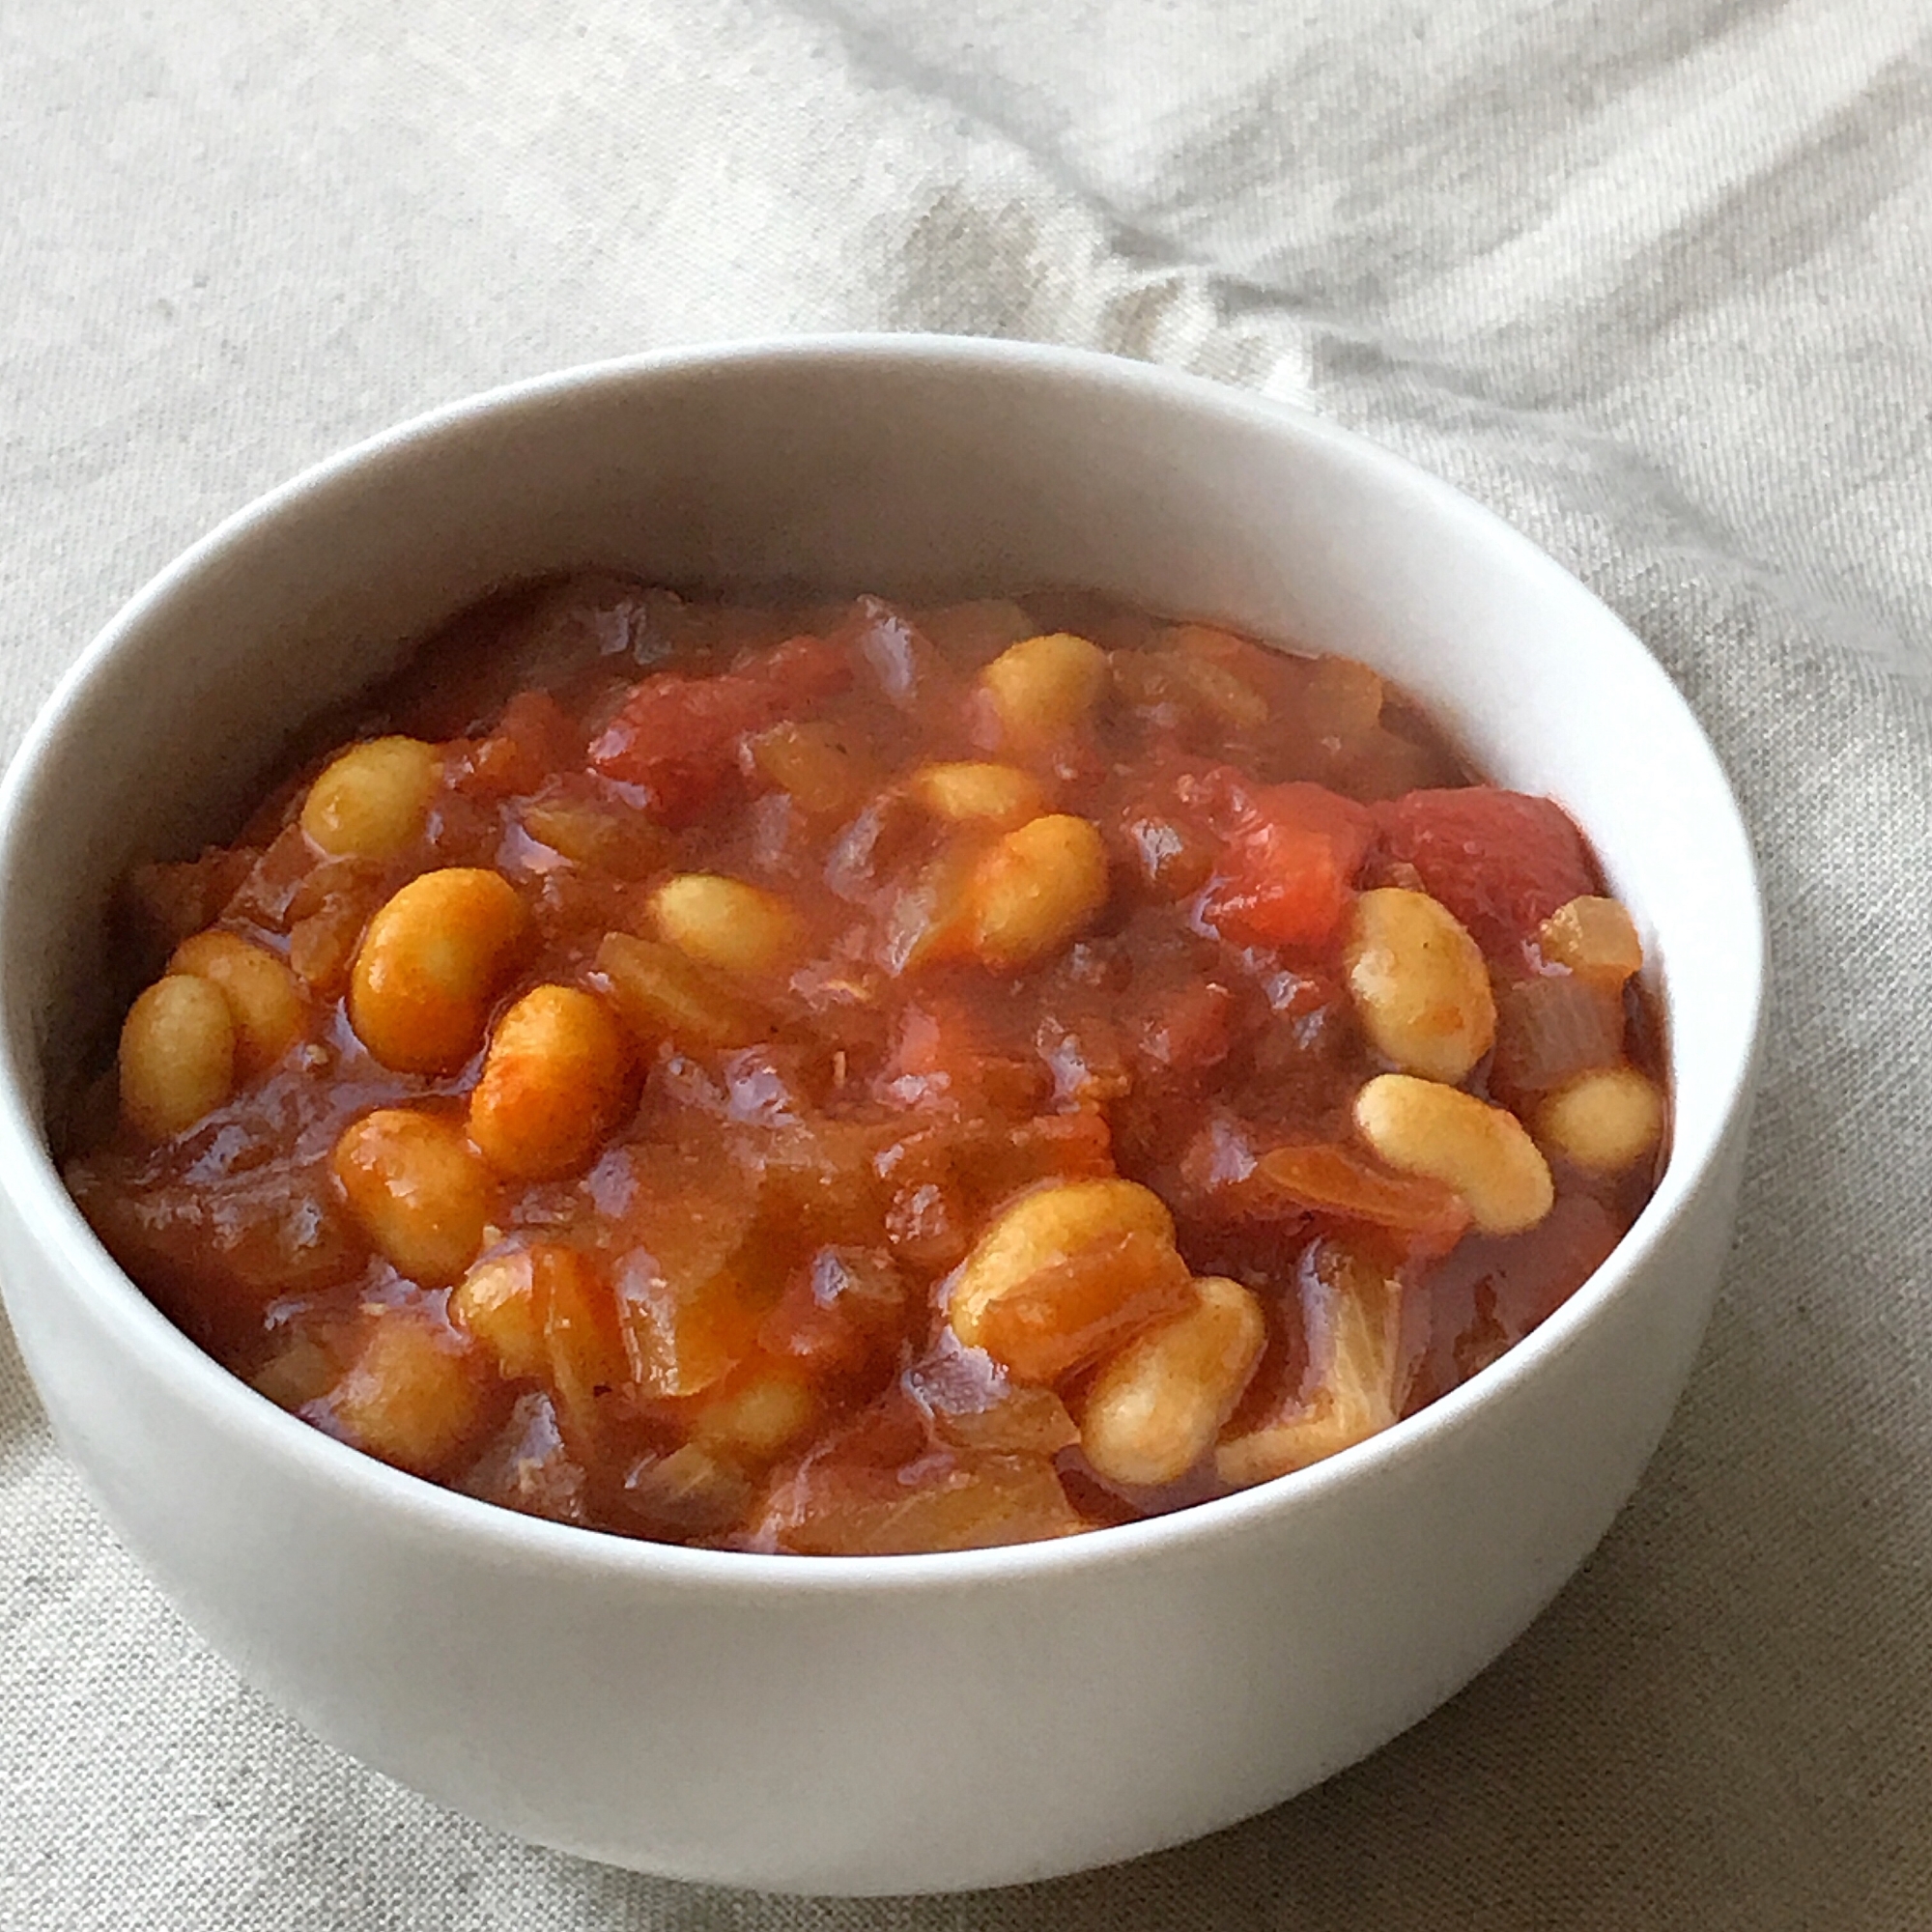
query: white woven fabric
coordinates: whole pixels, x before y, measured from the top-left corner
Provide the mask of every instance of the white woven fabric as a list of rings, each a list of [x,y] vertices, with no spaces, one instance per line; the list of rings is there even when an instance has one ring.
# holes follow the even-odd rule
[[[838,326],[963,329],[1074,341],[1169,361],[1303,400],[1411,455],[1492,505],[1594,585],[1651,642],[1703,718],[1738,783],[1762,856],[1776,962],[1769,1071],[1733,1268],[1687,1404],[1642,1490],[1588,1569],[1503,1661],[1440,1715],[1330,1786],[1219,1838],[1110,1872],[980,1899],[827,1905],[696,1890],[538,1853],[446,1815],[320,1746],[261,1704],[178,1623],[114,1543],[55,1452],[5,1335],[0,1335],[0,1920],[23,1928],[1137,1927],[1920,1927],[1932,1922],[1932,31],[1918,0],[1365,0],[1344,9],[1252,1],[584,0],[573,8],[306,0],[244,10],[211,0],[11,0],[1,17],[0,724],[10,744],[64,664],[136,584],[223,513],[313,458],[421,408],[515,376],[673,340]]]

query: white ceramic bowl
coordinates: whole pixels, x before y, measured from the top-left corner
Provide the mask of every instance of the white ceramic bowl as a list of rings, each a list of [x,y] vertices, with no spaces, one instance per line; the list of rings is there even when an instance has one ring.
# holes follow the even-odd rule
[[[0,799],[0,1250],[9,1312],[60,1439],[121,1536],[191,1623],[252,1682],[327,1739],[448,1804],[534,1840],[657,1872],[786,1889],[869,1893],[996,1885],[1118,1860],[1224,1826],[1329,1776],[1425,1715],[1505,1647],[1585,1557],[1634,1485],[1684,1383],[1727,1248],[1758,1035],[1762,935],[1751,859],[1725,780],[1686,706],[1631,633],[1556,565],[1452,490],[1318,418],[1147,366],[1037,347],[871,336],[684,351],[544,378],[422,418],[317,468],[232,518],[136,597],[83,656],[30,734]],[[119,1272],[69,1202],[44,1145],[43,1112],[93,1026],[107,893],[129,863],[225,833],[293,726],[384,672],[406,639],[503,580],[593,561],[675,580],[810,578],[854,589],[1079,583],[1369,660],[1416,693],[1492,776],[1558,797],[1584,826],[1643,931],[1667,1002],[1676,1139],[1663,1183],[1609,1264],[1526,1343],[1422,1415],[1309,1471],[1169,1518],[1042,1546],[876,1560],[765,1557],[655,1547],[501,1512],[369,1461],[281,1413],[189,1345]]]

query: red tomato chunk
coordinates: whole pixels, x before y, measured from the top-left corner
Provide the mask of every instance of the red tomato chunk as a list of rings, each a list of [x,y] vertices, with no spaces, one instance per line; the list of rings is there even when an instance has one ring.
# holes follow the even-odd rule
[[[1373,837],[1373,817],[1363,807],[1320,785],[1298,781],[1261,789],[1241,803],[1223,850],[1221,874],[1202,898],[1201,917],[1222,936],[1242,944],[1316,951],[1330,944],[1345,915],[1356,876]]]
[[[137,871],[126,895],[129,956],[143,961],[111,1068],[76,1098],[66,1176],[100,1238],[174,1321],[265,1396],[355,1447],[498,1505],[647,1539],[818,1555],[952,1549],[1061,1536],[1197,1503],[1345,1450],[1474,1375],[1558,1307],[1605,1257],[1652,1191],[1668,1122],[1639,936],[1558,805],[1481,784],[1408,702],[1369,668],[1061,592],[950,606],[730,604],[594,574],[529,587],[462,613],[370,705],[365,728],[276,787],[233,844]]]
[[[1542,922],[1571,900],[1597,891],[1595,869],[1580,835],[1559,807],[1547,799],[1480,785],[1445,790],[1418,790],[1383,804],[1377,813],[1390,861],[1412,867],[1426,890],[1449,908],[1486,950],[1499,951],[1532,940]]]

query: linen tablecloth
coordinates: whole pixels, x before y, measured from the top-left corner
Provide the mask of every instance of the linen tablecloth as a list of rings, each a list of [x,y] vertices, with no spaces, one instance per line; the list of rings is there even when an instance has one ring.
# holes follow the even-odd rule
[[[1406,453],[1493,506],[1594,586],[1645,638],[1688,695],[1734,776],[1761,855],[1776,954],[1769,1063],[1735,1256],[1688,1399],[1642,1488],[1590,1565],[1503,1660],[1432,1720],[1327,1786],[1222,1836],[1122,1868],[974,1899],[853,1903],[771,1900],[648,1880],[527,1848],[442,1812],[313,1741],[252,1695],[181,1625],[119,1548],[52,1446],[10,1342],[0,1341],[0,1917],[6,1928],[1207,1927],[1903,1927],[1932,1924],[1932,15],[1909,0],[1363,0],[1345,8],[1251,1],[583,0],[583,4],[8,0],[0,14],[0,645],[9,746],[60,670],[130,590],[219,516],[314,458],[426,406],[542,369],[686,339],[829,327],[942,328],[1071,341],[1162,360],[1302,402]]]

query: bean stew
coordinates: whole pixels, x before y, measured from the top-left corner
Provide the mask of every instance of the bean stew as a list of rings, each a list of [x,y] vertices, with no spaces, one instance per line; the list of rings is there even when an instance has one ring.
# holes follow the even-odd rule
[[[720,1548],[830,1555],[952,1549],[1048,1538],[1164,1513],[1293,1471],[1362,1441],[1473,1377],[1550,1314],[1607,1256],[1653,1190],[1667,1133],[1662,1054],[1637,931],[1557,804],[1483,783],[1411,702],[1368,668],[1067,592],[929,607],[716,599],[588,572],[502,593],[449,623],[223,846],[138,869],[126,889],[126,955],[140,965],[113,1064],[75,1106],[65,1178],[100,1239],[172,1321],[265,1396],[350,1445],[487,1501],[602,1530]]]

